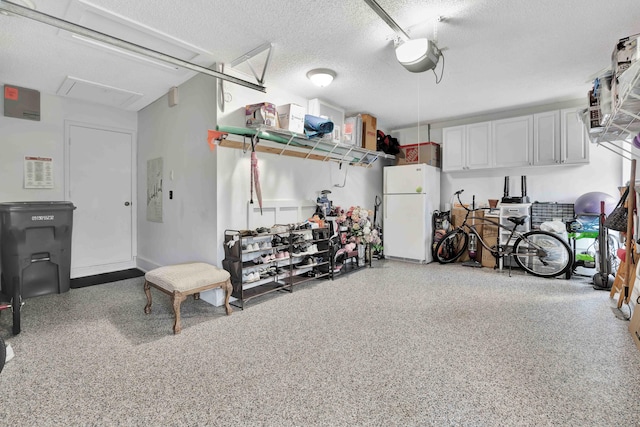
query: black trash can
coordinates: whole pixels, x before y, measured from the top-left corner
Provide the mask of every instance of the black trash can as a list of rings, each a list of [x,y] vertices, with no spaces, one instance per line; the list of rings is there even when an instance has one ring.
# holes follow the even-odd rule
[[[74,205],[70,202],[51,201],[47,202],[22,202],[0,203],[0,235],[1,285],[2,293],[13,300],[16,291],[15,286],[20,286],[19,293],[21,299],[56,293],[68,292],[70,287],[71,241]]]

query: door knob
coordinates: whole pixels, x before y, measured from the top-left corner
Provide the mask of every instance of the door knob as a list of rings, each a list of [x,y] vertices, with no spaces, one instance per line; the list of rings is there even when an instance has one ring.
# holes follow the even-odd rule
[[[123,204],[126,206],[130,206],[130,201],[129,203],[128,201]]]

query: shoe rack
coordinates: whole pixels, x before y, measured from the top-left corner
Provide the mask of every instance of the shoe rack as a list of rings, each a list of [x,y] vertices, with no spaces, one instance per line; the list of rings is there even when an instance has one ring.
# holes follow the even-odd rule
[[[329,228],[300,228],[292,230],[285,226],[275,226],[270,229],[262,228],[255,230],[225,230],[225,235],[223,268],[230,273],[233,287],[232,296],[237,300],[231,303],[240,309],[253,298],[277,291],[292,291],[295,286],[311,280],[322,278],[332,278],[332,270],[330,266],[331,250],[329,243]]]

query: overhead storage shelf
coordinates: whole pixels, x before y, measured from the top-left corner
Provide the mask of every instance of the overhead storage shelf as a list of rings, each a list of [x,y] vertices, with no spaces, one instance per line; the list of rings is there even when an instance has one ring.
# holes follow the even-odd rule
[[[622,151],[623,157],[628,157],[624,153],[634,156],[638,156],[622,143],[630,143],[633,138],[640,133],[640,61],[636,61],[630,68],[620,75],[618,83],[618,101],[612,106],[610,114],[606,114],[601,127],[590,127],[591,110],[587,109],[583,116],[583,122],[587,129],[591,142],[598,144],[606,144],[616,148],[605,147],[617,152]]]
[[[230,134],[217,142],[219,146],[246,150],[251,152],[251,141],[255,140],[255,151],[301,158],[324,161],[333,161],[366,167],[370,167],[379,159],[395,159],[395,156],[347,144],[337,143],[321,138],[308,138],[303,135],[280,129],[265,126],[256,128],[249,128],[225,126],[217,126],[218,131]]]

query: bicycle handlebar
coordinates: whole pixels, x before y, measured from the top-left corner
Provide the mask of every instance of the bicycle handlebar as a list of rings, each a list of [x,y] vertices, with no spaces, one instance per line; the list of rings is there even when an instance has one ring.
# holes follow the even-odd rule
[[[465,209],[466,211],[470,212],[482,210],[490,210],[490,208],[479,208],[471,209],[469,208],[461,201],[460,194],[464,192],[464,189],[463,189],[456,191],[454,194],[457,198],[461,207]]]

